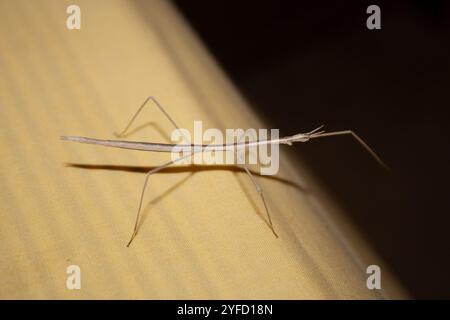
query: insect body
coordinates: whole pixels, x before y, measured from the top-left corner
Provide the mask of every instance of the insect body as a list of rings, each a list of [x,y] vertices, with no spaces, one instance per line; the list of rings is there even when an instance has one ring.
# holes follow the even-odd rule
[[[223,144],[168,144],[145,142],[114,140],[105,140],[75,136],[61,136],[62,140],[120,148],[145,151],[154,152],[173,152],[175,148],[179,152],[188,153],[175,160],[170,161],[147,172],[141,195],[133,232],[127,246],[128,248],[136,235],[138,230],[140,214],[144,195],[148,180],[150,175],[159,171],[177,162],[192,156],[197,153],[202,152],[232,152],[236,153],[243,149],[268,145],[283,144],[291,146],[295,142],[306,142],[312,139],[330,136],[345,135],[352,135],[382,166],[387,168],[377,154],[358,136],[351,130],[344,131],[326,132],[322,130],[323,125],[311,131],[276,139],[270,139]],[[145,105],[150,101],[154,102],[156,106],[160,109],[177,130],[180,130],[178,126],[154,97],[148,97],[140,107],[120,134],[115,133],[116,137],[123,137]],[[248,175],[260,196],[264,205],[270,228],[273,234],[277,237],[264,196],[263,192],[245,163],[243,163],[243,167]],[[185,136],[186,141],[190,140]]]

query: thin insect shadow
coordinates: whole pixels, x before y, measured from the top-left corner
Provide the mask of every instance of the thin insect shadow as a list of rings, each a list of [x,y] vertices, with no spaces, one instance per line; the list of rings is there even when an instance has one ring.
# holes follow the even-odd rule
[[[240,173],[245,173],[244,169],[235,165],[224,166],[222,165],[188,165],[184,166],[168,167],[159,172],[168,174],[173,173],[191,172],[190,174],[178,182],[160,195],[148,202],[143,209],[141,218],[138,225],[139,230],[146,220],[150,212],[149,208],[157,203],[167,196],[183,184],[197,172],[206,171],[225,171],[232,172],[237,178],[239,184],[246,197],[248,198],[254,210],[269,228],[270,224],[259,209],[252,195],[243,182],[237,175]],[[64,164],[69,167],[91,170],[103,170],[122,171],[142,173],[146,173],[156,167],[142,166],[105,165],[70,163],[69,163]],[[250,170],[253,175],[276,181],[294,188],[306,194],[310,193],[306,188],[292,181],[277,176],[269,175],[261,175],[258,171]]]
[[[184,165],[182,166],[170,167],[162,169],[159,173],[168,173],[166,174],[175,173],[190,172],[194,173],[196,172],[219,171],[225,171],[237,173],[245,173],[245,170],[235,165]],[[80,163],[65,163],[65,166],[70,167],[91,170],[100,170],[121,171],[141,173],[146,173],[158,166],[137,166],[115,165],[82,164]],[[304,193],[311,193],[308,189],[301,185],[284,178],[273,175],[261,175],[258,171],[250,170],[253,175],[258,176],[264,179],[270,179],[295,188]]]

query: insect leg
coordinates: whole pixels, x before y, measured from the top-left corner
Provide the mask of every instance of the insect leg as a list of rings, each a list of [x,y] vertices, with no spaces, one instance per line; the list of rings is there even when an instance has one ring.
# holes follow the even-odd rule
[[[186,141],[186,143],[189,143],[189,140],[180,129],[173,119],[170,116],[165,110],[159,102],[153,96],[149,96],[138,109],[134,115],[130,120],[124,129],[121,133],[118,133],[114,132],[114,135],[119,138],[123,137],[139,114],[149,101],[152,101],[166,117],[172,124],[175,128],[181,132]]]
[[[175,163],[184,159],[192,156],[195,152],[194,152],[187,155],[185,155],[175,160],[170,161],[147,172],[144,184],[141,192],[139,205],[137,213],[133,232],[131,237],[127,245],[128,248],[135,237],[137,233],[139,228],[139,224],[141,209],[145,192],[148,182],[149,177],[154,173],[155,173]]]
[[[310,138],[317,138],[329,136],[346,135],[350,135],[365,148],[372,157],[382,166],[386,169],[389,170],[389,168],[375,152],[372,148],[369,147],[367,143],[354,132],[350,130],[349,130],[344,131],[326,132],[322,132],[316,133],[311,135]]]
[[[255,178],[249,169],[244,160],[243,162],[242,160],[244,170],[245,170],[260,197],[264,205],[270,228],[275,237],[278,238],[278,235],[275,230],[272,222],[270,214],[264,195],[262,188],[260,187]],[[241,157],[240,156],[237,150],[235,149],[234,151],[236,154],[239,159]],[[242,136],[238,141],[238,143],[242,141]]]

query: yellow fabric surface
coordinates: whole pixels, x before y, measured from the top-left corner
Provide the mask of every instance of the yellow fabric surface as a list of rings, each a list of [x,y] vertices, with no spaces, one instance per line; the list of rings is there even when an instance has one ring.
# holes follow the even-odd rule
[[[175,167],[152,176],[147,191],[141,227],[131,248],[125,247],[131,233],[145,171],[170,159],[168,155],[99,147],[60,141],[59,135],[77,135],[108,139],[113,138],[112,132],[121,129],[146,96],[153,95],[164,105],[180,126],[192,130],[194,120],[203,120],[205,127],[232,128],[264,127],[207,53],[187,25],[166,1],[76,1],[81,8],[82,30],[67,30],[66,25],[66,8],[72,1],[0,1],[0,139],[1,153],[0,206],[0,298],[226,298],[378,298],[403,296],[394,280],[357,234],[339,215],[339,211],[301,167],[283,150],[280,161],[280,173],[274,177],[256,177],[265,192],[279,239],[275,239],[265,221],[264,208],[245,172],[227,167]],[[135,127],[141,127],[126,139],[165,143],[173,128],[155,107],[143,111]],[[367,290],[365,267],[370,264],[381,264],[383,291]],[[81,290],[66,289],[66,267],[73,264],[81,267]]]

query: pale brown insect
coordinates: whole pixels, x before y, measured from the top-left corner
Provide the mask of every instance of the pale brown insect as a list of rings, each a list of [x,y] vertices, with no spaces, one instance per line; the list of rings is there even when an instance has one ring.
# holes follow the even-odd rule
[[[387,167],[376,153],[357,135],[352,131],[348,130],[344,131],[326,132],[322,130],[323,125],[307,133],[299,133],[294,135],[276,139],[261,140],[241,142],[226,144],[215,144],[211,145],[197,144],[169,144],[133,141],[111,140],[105,140],[75,136],[61,136],[62,140],[120,148],[154,152],[173,152],[175,147],[179,151],[190,153],[175,160],[170,161],[147,172],[144,184],[142,189],[133,232],[127,246],[128,248],[137,234],[142,204],[146,188],[150,175],[159,171],[177,162],[190,157],[199,152],[213,151],[224,152],[234,152],[237,154],[238,150],[266,145],[280,144],[291,145],[297,142],[306,142],[312,139],[331,136],[344,135],[348,134],[354,137],[371,155],[376,161],[386,168]],[[162,106],[154,97],[150,96],[144,102],[138,109],[125,128],[120,134],[114,133],[119,139],[124,136],[145,105],[151,100],[168,119],[177,130],[181,130],[178,126]],[[243,162],[243,167],[261,198],[264,205],[270,228],[273,234],[278,238],[273,225],[263,192],[247,165]],[[190,140],[180,131],[188,142]]]

